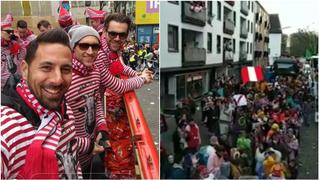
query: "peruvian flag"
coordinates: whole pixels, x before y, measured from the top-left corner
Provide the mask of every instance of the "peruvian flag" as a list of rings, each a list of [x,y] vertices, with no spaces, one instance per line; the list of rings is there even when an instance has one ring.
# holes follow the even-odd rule
[[[262,69],[260,66],[246,66],[242,68],[241,73],[243,84],[246,84],[248,82],[255,82],[263,80],[263,76]]]

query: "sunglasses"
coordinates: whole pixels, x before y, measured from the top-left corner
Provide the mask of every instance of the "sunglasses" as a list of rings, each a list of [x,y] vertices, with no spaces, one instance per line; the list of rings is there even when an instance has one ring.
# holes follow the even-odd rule
[[[15,33],[14,32],[14,30],[10,30],[9,29],[5,30],[0,30],[3,31],[4,31],[8,33],[9,34]]]
[[[90,46],[93,51],[98,51],[100,49],[101,45],[100,44],[96,44],[82,43],[78,43],[77,45],[79,46],[80,50],[85,51],[89,49]]]
[[[123,32],[120,33],[111,31],[109,32],[108,30],[108,36],[113,39],[117,37],[118,35],[119,37],[119,38],[123,40],[127,38],[128,34],[129,33]]]

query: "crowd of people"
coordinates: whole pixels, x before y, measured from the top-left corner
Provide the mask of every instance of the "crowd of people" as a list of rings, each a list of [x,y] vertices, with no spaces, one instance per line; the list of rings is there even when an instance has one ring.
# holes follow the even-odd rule
[[[179,102],[175,113],[176,129],[172,136],[173,146],[173,154],[168,154],[165,148],[161,145],[161,177],[172,179],[235,179],[242,178],[277,179],[298,178],[300,131],[301,126],[309,127],[314,119],[317,106],[315,102],[317,97],[312,94],[313,82],[308,80],[308,76],[301,71],[296,77],[284,76],[271,77],[269,81],[251,82],[244,85],[226,76],[218,78],[215,82],[210,92],[204,95],[201,101],[201,119],[195,119],[196,103],[190,96]],[[200,126],[207,127],[209,144],[201,143]],[[169,128],[163,115],[161,122],[162,132],[164,132]],[[313,80],[318,81],[316,76]]]
[[[122,56],[125,50],[132,24],[130,17],[116,13],[106,16],[106,12],[90,8],[86,9],[86,14],[90,21],[91,26],[81,25],[73,19],[67,10],[60,6],[58,20],[60,27],[55,28],[46,20],[41,20],[37,25],[41,35],[36,36],[28,29],[27,22],[23,20],[17,20],[17,29],[12,28],[13,17],[9,13],[1,23],[1,149],[1,179],[29,178],[45,179],[118,178],[135,178],[135,161],[132,138],[129,125],[122,98],[122,93],[139,88],[153,81],[153,75],[150,70],[144,69],[138,72],[126,65]],[[129,77],[125,80],[118,77],[123,74]],[[106,96],[107,100],[104,105],[102,96]],[[102,111],[105,105],[106,114]]]

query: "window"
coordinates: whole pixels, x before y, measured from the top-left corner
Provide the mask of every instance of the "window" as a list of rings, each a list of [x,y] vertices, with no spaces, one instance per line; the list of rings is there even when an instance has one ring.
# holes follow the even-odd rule
[[[235,27],[236,25],[236,12],[234,10],[234,18],[233,16],[234,22]]]
[[[250,54],[252,54],[252,43],[250,43]]]
[[[188,96],[190,94],[193,98],[197,98],[203,94],[203,76],[204,78],[203,74],[194,74],[192,75],[188,75],[187,80],[187,92]]]
[[[212,52],[212,34],[210,33],[208,33],[207,42],[207,52],[210,53]]]
[[[169,25],[168,26],[168,51],[171,52],[178,52],[178,28],[177,26]]]
[[[208,16],[212,17],[213,14],[212,9],[212,1],[207,1],[208,5],[207,3],[208,9]]]
[[[182,99],[186,96],[185,93],[186,89],[185,88],[186,81],[185,80],[185,76],[183,75],[179,75],[181,76],[176,76],[176,94],[177,100],[181,100]]]
[[[251,23],[251,33],[253,33],[253,23]]]
[[[252,0],[251,5],[252,9],[251,7],[251,10],[253,14],[254,5]],[[250,2],[249,1],[249,3],[250,3]]]
[[[248,19],[247,26],[247,31],[251,30],[250,29],[250,21]]]
[[[220,22],[221,18],[221,3],[219,0],[217,3],[217,18]]]
[[[235,39],[233,39],[233,53],[235,53],[236,48],[235,44],[236,46],[235,42],[236,44]]]
[[[247,53],[249,53],[249,42],[247,42]]]
[[[216,46],[217,44],[216,50],[217,48],[217,54],[220,54],[221,52],[221,38],[218,34],[217,37],[217,39],[216,44],[217,42]]]

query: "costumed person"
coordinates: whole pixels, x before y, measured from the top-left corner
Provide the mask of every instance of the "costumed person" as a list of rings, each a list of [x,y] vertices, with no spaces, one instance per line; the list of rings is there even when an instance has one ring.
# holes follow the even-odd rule
[[[84,178],[97,178],[102,179],[107,177],[104,176],[105,172],[104,165],[102,162],[104,158],[101,159],[97,154],[103,153],[104,151],[103,143],[107,147],[107,127],[104,119],[101,96],[99,89],[100,89],[100,74],[98,70],[94,65],[94,61],[96,60],[98,50],[100,49],[100,36],[92,27],[83,25],[74,25],[69,31],[70,45],[73,52],[72,67],[72,80],[71,85],[66,95],[66,99],[74,113],[76,120],[75,126],[76,128],[76,136],[85,138],[83,153],[79,155],[79,160],[81,165]],[[102,144],[98,141],[103,140]]]
[[[100,71],[102,91],[108,100],[106,106],[106,119],[112,151],[106,152],[105,163],[108,172],[109,178],[115,179],[122,178],[135,178],[135,160],[133,152],[133,145],[127,116],[122,98],[122,93],[131,90],[142,87],[146,83],[150,83],[152,80],[152,76],[150,71],[146,70],[141,73],[138,73],[123,63],[121,53],[129,33],[131,22],[130,18],[121,14],[111,14],[105,19],[103,36],[100,39],[102,46],[98,54],[97,60],[95,61],[95,65]],[[129,76],[129,79],[123,80],[117,77],[121,74]],[[105,92],[106,87],[107,91]]]
[[[1,21],[1,87],[2,91],[6,83],[8,78],[9,78],[10,74],[20,74],[20,65],[26,54],[26,50],[22,42],[17,33],[16,35],[11,27],[12,25],[13,18],[11,14],[7,14],[7,15],[5,19]]]
[[[90,20],[90,25],[101,35],[102,35],[104,24],[104,19],[106,15],[106,11],[100,10],[96,10],[92,8],[86,8],[85,12],[86,18],[87,16]]]
[[[52,26],[49,21],[45,20],[42,20],[38,22],[37,26],[38,30],[42,33],[46,32],[52,29]]]
[[[28,26],[26,21],[22,20],[18,20],[17,23],[17,29],[19,36],[23,43],[24,47],[27,47],[30,42],[36,38],[36,34],[35,36],[32,31],[28,29]]]
[[[68,35],[62,29],[55,29],[40,35],[28,45],[26,57],[21,64],[22,77],[10,77],[7,84],[1,94],[1,158],[1,179],[82,179],[81,167],[77,158],[81,148],[78,143],[83,140],[75,135],[75,124],[76,120],[71,109],[63,99],[71,83],[72,75],[72,53],[70,48]]]
[[[59,9],[59,13],[58,22],[61,28],[65,30],[68,33],[72,26],[75,24],[69,12],[62,6],[60,6]]]

